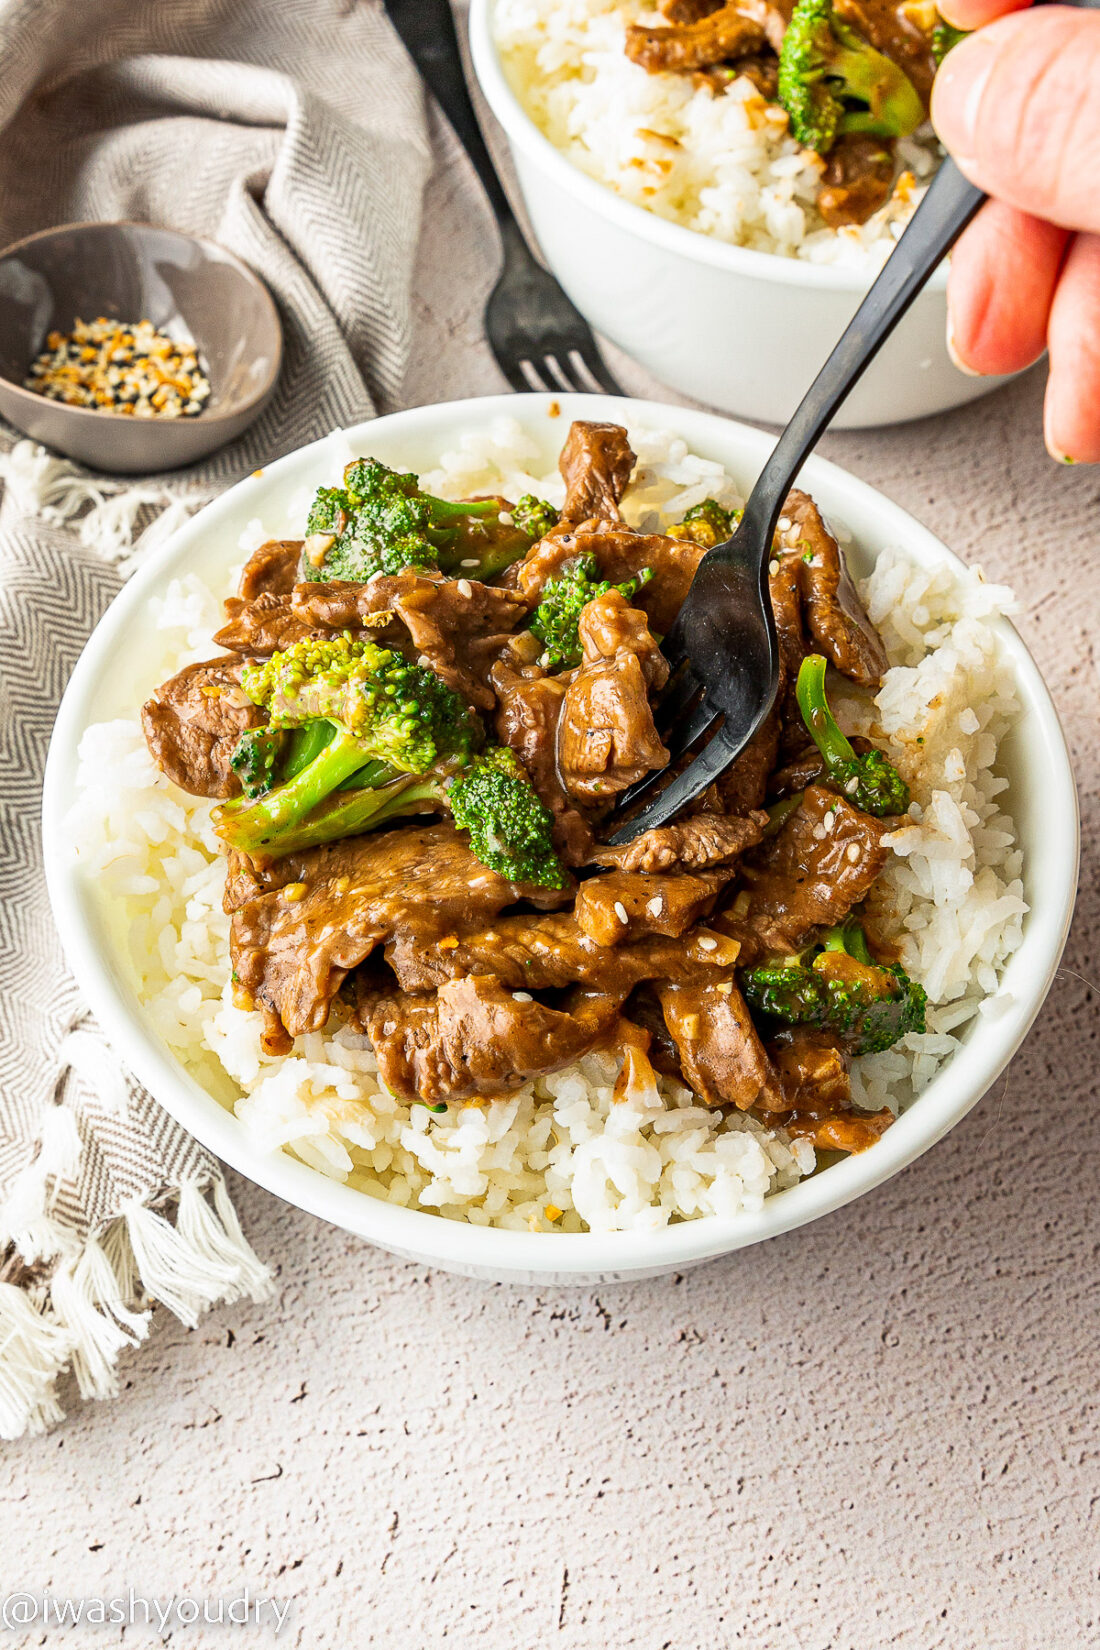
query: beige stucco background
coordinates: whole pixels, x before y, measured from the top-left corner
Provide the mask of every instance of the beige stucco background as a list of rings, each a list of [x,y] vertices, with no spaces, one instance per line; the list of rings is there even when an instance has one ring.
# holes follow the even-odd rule
[[[974,407],[917,426],[828,438],[825,453],[879,487],[1022,599],[1020,626],[1055,695],[1076,761],[1085,822],[1081,901],[1063,967],[1040,1020],[1004,1080],[943,1143],[887,1186],[819,1223],[705,1268],[627,1288],[517,1290],[470,1282],[393,1260],[233,1179],[245,1229],[279,1275],[274,1305],[220,1309],[191,1333],[162,1316],[148,1346],[126,1359],[120,1399],[81,1407],[53,1434],[6,1449],[0,1468],[0,1594],[21,1586],[72,1595],[260,1593],[294,1601],[280,1644],[309,1647],[709,1650],[1071,1650],[1100,1643],[1096,1192],[1100,1154],[1097,882],[1100,571],[1100,474],[1053,466],[1040,443],[1041,368]],[[496,257],[494,234],[457,159],[444,147],[428,205],[407,405],[503,389],[477,328]],[[175,1628],[173,1643],[220,1644],[233,1629]],[[647,395],[656,388],[616,358],[625,385]],[[120,1642],[102,1629],[67,1634],[67,1642]]]

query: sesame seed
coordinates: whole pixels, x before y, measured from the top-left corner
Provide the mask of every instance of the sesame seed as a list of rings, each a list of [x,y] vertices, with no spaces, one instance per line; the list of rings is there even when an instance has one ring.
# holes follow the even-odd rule
[[[708,935],[704,935],[699,938],[698,943],[700,949],[707,952],[713,951],[717,948],[718,942],[715,937]]]
[[[514,1001],[522,1003],[529,1003],[533,1001],[533,997],[530,993],[523,991],[516,991],[512,993]]]
[[[660,896],[656,896],[649,900],[646,906],[647,913],[652,917],[656,918],[660,916],[662,909],[662,900]]]
[[[50,332],[44,349],[32,364],[23,386],[45,398],[71,406],[141,418],[195,416],[210,395],[210,384],[200,368],[194,344],[176,341],[157,331],[147,319],[137,323],[124,323],[100,317],[91,323],[76,319],[71,333]]]
[[[477,558],[467,558],[460,561],[460,566],[466,568],[476,568],[479,564]]]
[[[303,898],[306,892],[306,884],[300,881],[287,884],[283,889],[284,899],[289,903],[297,903]]]
[[[615,913],[621,923],[626,924],[629,920],[625,905],[620,901],[616,901],[614,907]]]
[[[472,597],[472,587],[468,579],[462,578],[457,581],[457,589],[459,593],[464,599],[468,599]]]
[[[417,663],[419,667],[428,669],[432,668],[432,662],[426,655],[422,654],[418,656]]]
[[[832,832],[835,826],[836,820],[836,813],[831,809],[825,813],[821,822],[824,834],[828,834]]]
[[[769,575],[774,576],[778,573],[779,567],[779,563],[777,559],[774,558],[770,560],[768,569]]]
[[[732,982],[724,981],[717,984],[716,989],[719,995],[728,996],[732,994]]]
[[[502,525],[509,526],[513,525],[513,517],[511,513],[506,511],[501,511],[498,515],[498,520]]]
[[[853,864],[857,863],[860,858],[860,851],[859,846],[855,843],[850,843],[846,852],[848,861]]]
[[[777,526],[780,532],[788,532],[793,524],[789,517],[784,516],[779,519]]]
[[[854,795],[858,789],[858,778],[854,776],[845,783],[844,788],[847,795]]]

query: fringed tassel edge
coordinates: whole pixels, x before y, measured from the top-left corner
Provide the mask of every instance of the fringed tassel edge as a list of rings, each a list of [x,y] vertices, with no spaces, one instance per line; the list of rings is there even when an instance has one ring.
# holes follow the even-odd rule
[[[152,1306],[159,1301],[190,1328],[210,1306],[247,1297],[259,1303],[273,1294],[271,1274],[245,1240],[221,1175],[202,1182],[186,1181],[177,1194],[174,1220],[144,1204],[132,1203],[97,1237],[90,1238],[73,1253],[63,1237],[56,1245],[62,1254],[51,1276],[31,1289],[0,1282],[0,1438],[13,1440],[28,1432],[41,1432],[64,1417],[56,1390],[57,1379],[71,1366],[83,1398],[113,1397],[119,1390],[117,1363],[123,1348],[138,1344],[148,1333]]]

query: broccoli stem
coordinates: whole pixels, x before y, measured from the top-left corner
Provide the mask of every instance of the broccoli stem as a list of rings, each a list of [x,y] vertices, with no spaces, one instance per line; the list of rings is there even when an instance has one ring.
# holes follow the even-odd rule
[[[361,788],[339,791],[313,813],[287,829],[280,830],[276,841],[256,843],[249,851],[262,852],[277,857],[373,830],[391,818],[425,810],[425,805],[442,804],[442,791],[438,780],[403,773],[371,789],[367,774],[372,768],[385,769],[385,764],[373,764],[360,770],[355,777],[365,780]]]
[[[863,929],[856,921],[850,920],[829,930],[822,937],[823,950],[845,953],[864,965],[871,967],[879,967],[869,950]]]
[[[314,725],[329,729],[329,737],[320,752],[291,778],[257,800],[244,806],[237,802],[225,803],[215,813],[217,832],[233,847],[249,852],[265,852],[277,838],[280,852],[288,851],[283,846],[284,835],[344,781],[364,766],[364,754],[360,741],[339,725],[327,722]]]
[[[448,573],[465,571],[479,582],[486,582],[503,571],[525,555],[530,544],[524,539],[518,543],[503,541],[484,547],[472,547],[460,538],[457,543],[448,550],[440,549],[439,562],[441,570]],[[462,569],[461,561],[474,559],[476,555],[477,567]]]
[[[804,798],[804,792],[800,791],[791,796],[780,800],[768,806],[766,810],[769,822],[762,834],[762,840],[767,840],[778,833],[786,822],[801,806]]]
[[[825,696],[826,659],[821,655],[811,654],[804,659],[799,671],[796,687],[797,701],[804,720],[829,772],[835,772],[841,765],[855,761],[855,752],[832,715]]]
[[[292,730],[290,749],[281,769],[281,782],[288,781],[308,767],[328,744],[332,736],[332,724],[323,719]]]

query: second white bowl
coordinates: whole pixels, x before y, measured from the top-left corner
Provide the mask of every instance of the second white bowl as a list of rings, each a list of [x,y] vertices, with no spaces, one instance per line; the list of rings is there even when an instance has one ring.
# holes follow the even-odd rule
[[[474,69],[489,106],[506,134],[526,209],[545,261],[592,326],[673,389],[732,414],[772,424],[786,423],[871,284],[871,278],[852,271],[740,248],[674,224],[627,201],[580,170],[544,136],[523,108],[501,66],[493,35],[494,0],[470,0],[470,41]],[[946,347],[946,266],[937,271],[841,409],[833,428],[856,428],[904,422],[946,410],[982,396],[1006,379],[968,377],[952,363]]]

